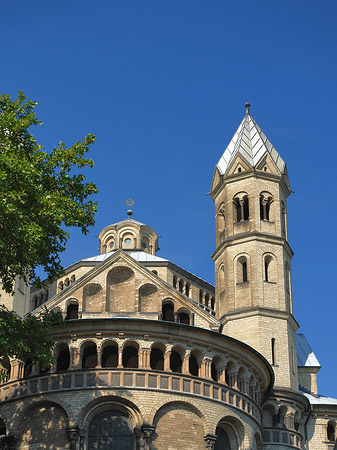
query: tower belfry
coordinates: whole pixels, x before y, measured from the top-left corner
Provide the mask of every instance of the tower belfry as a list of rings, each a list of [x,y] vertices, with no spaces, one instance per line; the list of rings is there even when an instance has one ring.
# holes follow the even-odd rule
[[[211,191],[211,195],[215,203],[216,231],[216,249],[212,256],[215,263],[217,314],[224,324],[224,333],[246,342],[263,354],[274,367],[276,378],[276,385],[298,389],[295,336],[298,325],[293,316],[290,263],[293,254],[288,242],[287,219],[287,198],[291,193],[286,165],[284,161],[250,114],[250,103],[245,103],[246,114],[216,166]]]

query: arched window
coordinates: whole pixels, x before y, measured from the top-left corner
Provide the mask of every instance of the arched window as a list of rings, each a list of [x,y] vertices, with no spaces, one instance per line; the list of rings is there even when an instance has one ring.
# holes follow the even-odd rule
[[[245,221],[249,219],[249,205],[248,196],[249,195],[245,194],[244,195],[240,195],[234,198],[233,202],[234,206],[234,210],[235,214],[234,215],[234,219],[236,222],[240,222]]]
[[[271,264],[272,258],[270,255],[266,255],[264,261],[264,266],[265,280],[266,282],[271,281],[270,278],[270,271],[269,269]]]
[[[214,361],[212,361],[211,366],[211,378],[215,381],[217,382],[218,380],[218,372],[215,365]]]
[[[73,274],[70,279],[70,282],[73,283],[75,282],[76,278],[75,274]]]
[[[129,346],[124,347],[123,351],[123,355],[122,359],[124,368],[138,368],[138,350],[136,347],[128,345]]]
[[[211,297],[210,301],[211,305],[210,306],[213,311],[215,310],[215,298],[213,297]]]
[[[127,450],[131,450],[135,448],[135,441],[133,431],[133,426],[128,416],[124,413],[120,411],[113,411],[105,411],[98,414],[93,418],[88,428],[88,449],[104,449],[113,448]]]
[[[237,261],[237,282],[239,283],[243,283],[248,281],[248,269],[247,258],[244,256],[240,256]]]
[[[181,373],[182,373],[182,360],[181,356],[177,351],[173,350],[171,353],[170,358],[170,368],[172,372]]]
[[[151,369],[156,370],[164,370],[164,355],[162,350],[158,348],[153,348],[151,349],[150,360],[150,365]]]
[[[271,205],[273,201],[273,197],[268,193],[261,193],[260,198],[260,216],[261,220],[270,221],[270,215]]]
[[[69,278],[66,278],[64,282],[64,286],[67,287],[69,286],[70,282]]]
[[[173,276],[173,287],[176,288],[177,288],[177,277],[175,276]]]
[[[286,237],[286,209],[285,204],[282,199],[281,204],[281,223],[282,235],[285,239]]]
[[[163,321],[167,321],[174,322],[174,306],[172,302],[164,302],[162,306],[162,319]]]
[[[118,349],[117,345],[107,345],[103,348],[102,357],[102,366],[103,368],[116,367],[118,366]]]
[[[68,346],[67,346],[61,350],[58,355],[57,360],[57,365],[56,370],[59,371],[63,371],[68,370],[70,363],[70,354]]]
[[[271,341],[271,345],[272,361],[272,365],[275,365],[276,363],[276,349],[275,338],[272,338]]]
[[[58,284],[58,288],[60,292],[61,291],[64,289],[64,285],[62,281],[61,280]]]
[[[205,295],[205,306],[208,307],[209,307],[209,295],[207,292]]]
[[[179,292],[183,293],[184,287],[184,282],[181,278],[179,281]]]
[[[188,311],[182,310],[184,311],[178,312],[177,317],[178,323],[180,323],[190,325],[190,315]]]
[[[192,353],[189,358],[189,371],[191,375],[195,376],[199,376],[199,366],[196,358]]]
[[[83,352],[82,359],[82,368],[87,368],[85,369],[94,368],[97,366],[97,351],[95,343],[91,343],[87,346],[86,346]]]
[[[199,290],[199,303],[202,304],[203,304],[203,291],[201,290]]]
[[[327,437],[328,441],[335,442],[335,424],[333,422],[329,422],[327,428]]]
[[[185,294],[188,298],[189,297],[190,291],[190,283],[186,283],[185,288]]]
[[[68,305],[67,310],[66,320],[78,319],[78,304],[76,303],[72,303]]]

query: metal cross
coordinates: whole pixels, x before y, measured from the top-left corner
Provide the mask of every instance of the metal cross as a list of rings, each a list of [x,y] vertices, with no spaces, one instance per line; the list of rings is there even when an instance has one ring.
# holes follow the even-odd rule
[[[130,209],[133,205],[134,207],[135,202],[132,198],[129,198],[125,203]]]

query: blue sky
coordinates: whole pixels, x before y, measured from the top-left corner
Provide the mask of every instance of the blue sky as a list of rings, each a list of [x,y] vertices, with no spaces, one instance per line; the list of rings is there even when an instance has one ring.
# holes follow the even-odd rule
[[[13,96],[20,90],[39,103],[36,113],[45,124],[34,132],[35,136],[48,149],[62,140],[69,146],[90,132],[98,136],[91,152],[96,167],[87,174],[99,186],[97,223],[88,236],[72,232],[68,251],[61,257],[65,266],[79,259],[95,255],[98,244],[96,236],[105,226],[126,217],[125,199],[135,198],[134,218],[149,225],[161,235],[159,255],[212,282],[214,278],[213,262],[210,256],[214,249],[214,207],[209,195],[214,167],[243,117],[245,100],[251,102],[251,114],[287,163],[293,193],[288,202],[290,244],[295,253],[292,267],[295,316],[323,367],[319,375],[320,393],[337,397],[334,373],[337,369],[336,346],[336,259],[336,135],[337,3],[332,1],[245,1],[238,2],[187,0],[62,1],[18,1],[2,3],[0,90]]]

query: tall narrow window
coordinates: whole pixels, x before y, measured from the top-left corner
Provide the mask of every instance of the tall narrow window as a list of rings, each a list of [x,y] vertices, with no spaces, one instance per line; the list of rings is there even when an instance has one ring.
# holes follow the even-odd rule
[[[246,282],[248,281],[247,266],[247,262],[245,261],[243,262],[242,263],[242,282]]]
[[[174,322],[174,307],[173,303],[169,302],[167,302],[162,305],[162,319],[163,321],[167,321]]]
[[[271,345],[272,361],[272,365],[275,365],[276,364],[276,360],[275,345],[275,338],[272,338],[271,341]]]
[[[335,442],[335,427],[333,423],[328,423],[327,430],[327,437],[328,441]]]
[[[234,219],[236,222],[240,222],[245,221],[249,219],[249,208],[248,195],[243,195],[243,197],[242,194],[237,197],[234,198],[234,211],[235,211],[234,215]]]
[[[237,283],[243,283],[248,282],[248,269],[247,258],[244,256],[242,256],[238,258],[237,263]]]
[[[273,199],[271,195],[267,193],[265,193],[260,195],[260,216],[261,220],[269,221],[270,219],[270,210]]]

